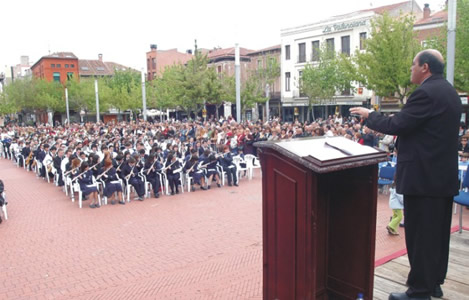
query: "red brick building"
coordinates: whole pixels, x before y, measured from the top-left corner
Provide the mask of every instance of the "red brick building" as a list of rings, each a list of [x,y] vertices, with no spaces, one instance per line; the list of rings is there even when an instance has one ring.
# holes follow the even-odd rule
[[[428,41],[436,38],[445,33],[442,27],[446,26],[446,23],[448,19],[448,14],[446,10],[439,11],[431,15],[429,4],[425,4],[423,12],[423,17],[417,21],[414,25],[414,29],[417,34],[417,39],[425,46]]]
[[[264,69],[275,61],[280,69],[281,57],[281,45],[276,45],[264,49],[251,51],[248,55],[251,59],[249,70],[254,71],[261,69]],[[269,100],[270,116],[280,116],[281,108],[281,84],[280,80],[281,76],[279,75],[276,79],[270,86],[269,96]],[[266,116],[265,109],[265,104],[260,106],[259,116],[261,116],[264,121]]]
[[[69,78],[78,77],[79,73],[78,65],[79,67],[78,59],[73,53],[69,52],[58,52],[45,56],[41,57],[31,68],[32,73],[34,77],[38,78],[42,78],[50,81],[54,80],[63,83]]]
[[[153,44],[150,46],[152,50],[146,53],[147,63],[147,68],[148,80],[152,80],[159,76],[164,72],[165,68],[174,65],[180,64],[185,65],[192,57],[192,52],[189,50],[185,53],[178,52],[177,49],[161,50],[157,50],[157,45]]]

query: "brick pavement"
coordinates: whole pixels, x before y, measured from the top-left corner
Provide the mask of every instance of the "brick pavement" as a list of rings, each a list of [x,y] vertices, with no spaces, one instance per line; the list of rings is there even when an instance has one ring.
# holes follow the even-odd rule
[[[240,187],[213,187],[209,192],[199,191],[129,203],[125,205],[107,206],[92,210],[85,205],[80,210],[77,203],[72,203],[59,188],[36,178],[34,174],[17,168],[9,161],[0,159],[0,178],[4,180],[9,201],[9,220],[0,225],[0,299],[262,299],[262,230],[260,172],[256,170],[254,180],[242,179]],[[404,248],[403,236],[389,237],[384,228],[390,214],[385,196],[380,196],[378,208],[377,258]]]

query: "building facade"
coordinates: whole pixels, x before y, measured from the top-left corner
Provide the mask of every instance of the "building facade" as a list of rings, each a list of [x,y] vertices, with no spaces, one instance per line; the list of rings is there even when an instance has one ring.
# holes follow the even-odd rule
[[[274,65],[280,68],[281,52],[281,45],[276,45],[264,49],[251,51],[248,55],[251,60],[250,64],[249,69],[253,72],[270,67],[274,66]],[[266,89],[268,88],[269,92],[268,94],[269,98],[268,109],[269,107],[269,117],[279,117],[281,112],[281,90],[280,69],[279,74]],[[263,104],[259,106],[259,117],[264,120],[266,120],[267,114],[266,113],[267,105]]]
[[[49,81],[56,81],[64,84],[67,80],[78,76],[79,72],[78,65],[79,67],[78,59],[73,53],[69,52],[59,52],[53,54],[41,57],[31,68],[32,73],[34,77],[48,80]]]
[[[103,54],[98,54],[98,60],[88,60],[80,59],[78,60],[79,70],[79,76],[84,78],[89,77],[100,77],[107,76],[109,77],[114,75],[115,71],[124,71],[132,69],[125,66],[117,63],[111,62],[107,62],[103,61]]]
[[[218,74],[226,76],[235,76],[235,46],[230,48],[217,48],[210,50],[202,50],[202,53],[206,53],[208,60],[208,67],[214,68]],[[248,55],[253,51],[248,49],[240,47],[240,79],[241,85],[247,80],[250,73],[251,57]],[[218,114],[226,116],[236,116],[236,105],[228,102],[219,109]],[[208,117],[216,115],[216,106],[208,104],[207,107],[207,113]],[[253,115],[252,109],[245,112],[248,119],[252,119]],[[256,116],[257,112],[253,112]]]
[[[158,50],[156,44],[150,45],[151,50],[146,53],[147,65],[147,79],[152,80],[159,76],[161,76],[167,66],[168,67],[174,65],[180,64],[185,65],[192,57],[192,52],[193,51],[189,50],[184,53],[178,52],[177,49],[162,50]]]
[[[297,118],[301,121],[307,120],[308,106],[308,98],[300,93],[299,84],[303,69],[309,64],[315,65],[317,58],[317,50],[325,44],[328,48],[340,53],[351,54],[356,50],[364,50],[364,40],[370,37],[371,27],[370,21],[378,15],[386,12],[391,16],[398,16],[402,13],[413,13],[420,16],[422,11],[415,1],[407,1],[391,5],[358,11],[343,15],[332,17],[328,19],[310,24],[281,30],[281,45],[282,49],[281,64],[281,88],[282,118],[287,121],[291,121]],[[354,92],[344,92],[336,95],[333,100],[324,100],[313,106],[315,116],[326,117],[338,112],[343,114],[347,112],[349,107],[364,104],[372,99],[373,93],[362,86],[356,86]]]
[[[17,64],[14,68],[14,77],[15,79],[20,78],[30,77],[32,75],[31,72],[31,67],[29,59],[29,56],[21,56],[20,59],[20,64]]]

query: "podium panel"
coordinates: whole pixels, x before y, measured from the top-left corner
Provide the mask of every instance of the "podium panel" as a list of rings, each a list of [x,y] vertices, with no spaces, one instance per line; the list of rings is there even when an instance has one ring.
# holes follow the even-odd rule
[[[263,175],[263,283],[264,299],[356,299],[357,293],[363,293],[366,299],[372,299],[373,286],[376,215],[377,183],[377,163],[386,159],[386,154],[373,149],[369,154],[354,157],[344,156],[337,160],[334,155],[324,154],[333,160],[315,162],[316,158],[298,156],[275,143],[258,143]],[[313,139],[314,146],[319,148],[318,141]],[[305,146],[309,140],[298,140]],[[303,151],[293,147],[294,151]]]

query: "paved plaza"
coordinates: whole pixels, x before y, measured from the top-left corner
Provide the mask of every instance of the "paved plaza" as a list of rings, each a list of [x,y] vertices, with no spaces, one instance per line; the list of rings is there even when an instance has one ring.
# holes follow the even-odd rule
[[[0,179],[4,180],[9,203],[8,207],[9,219],[0,225],[0,299],[262,299],[262,203],[260,171],[256,169],[252,180],[242,179],[239,187],[227,187],[217,188],[214,183],[210,191],[201,191],[132,202],[125,205],[110,205],[95,209],[89,209],[86,202],[81,210],[57,187],[14,165],[11,161],[0,159]],[[391,213],[387,204],[387,195],[380,195],[378,209],[377,246],[377,260],[404,248],[404,237],[402,227],[400,236],[389,236],[384,229]]]

